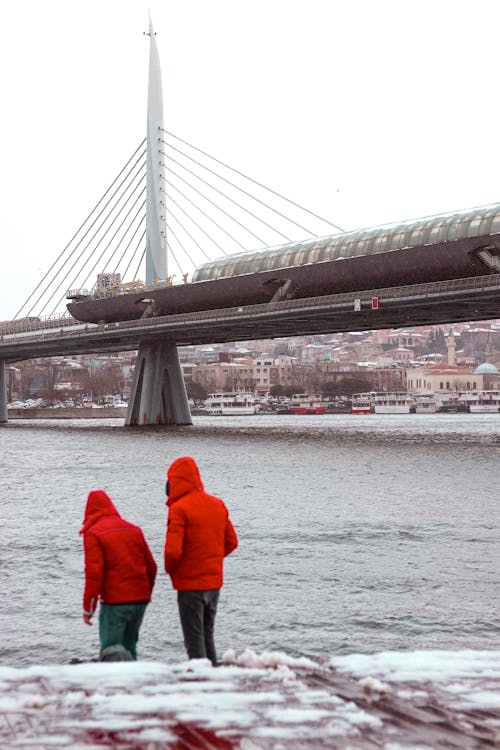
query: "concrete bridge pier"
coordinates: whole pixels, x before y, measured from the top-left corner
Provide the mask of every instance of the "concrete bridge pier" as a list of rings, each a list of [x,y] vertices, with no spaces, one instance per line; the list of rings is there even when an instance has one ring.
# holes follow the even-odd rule
[[[129,426],[146,425],[192,425],[192,420],[182,370],[175,341],[142,342],[139,347],[125,425]]]
[[[0,423],[8,422],[7,395],[7,384],[6,369],[6,365],[4,360],[0,360]]]

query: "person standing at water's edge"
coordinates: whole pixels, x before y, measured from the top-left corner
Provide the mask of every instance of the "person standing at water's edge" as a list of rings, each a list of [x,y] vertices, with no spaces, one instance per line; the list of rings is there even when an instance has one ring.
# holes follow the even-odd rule
[[[89,492],[83,526],[80,532],[84,538],[85,570],[85,588],[83,598],[83,620],[88,625],[92,624],[91,620],[100,598],[99,624],[100,658],[112,660],[137,657],[136,649],[141,623],[154,586],[157,570],[157,566],[141,529],[123,519],[106,493],[100,489]]]
[[[186,650],[189,658],[208,658],[215,665],[217,661],[214,639],[214,626],[220,590],[223,584],[223,559],[238,547],[238,540],[226,507],[222,500],[205,492],[197,464],[191,457],[181,457],[174,461],[168,469],[166,491],[169,510],[164,558],[165,571],[170,575],[173,587],[177,590],[179,612]]]

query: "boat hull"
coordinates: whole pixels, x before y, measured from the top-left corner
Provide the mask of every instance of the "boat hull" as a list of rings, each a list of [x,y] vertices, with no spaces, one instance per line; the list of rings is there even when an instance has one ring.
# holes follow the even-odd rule
[[[256,412],[255,407],[220,407],[222,408],[207,409],[206,414],[210,416],[245,416],[254,415]]]
[[[493,404],[470,404],[469,409],[470,413],[500,413],[500,404],[497,403]]]
[[[378,405],[376,403],[374,409],[375,414],[410,414],[410,405],[399,405],[390,406]]]
[[[436,404],[418,404],[415,408],[415,413],[418,414],[429,414],[436,413],[437,409]]]
[[[296,415],[317,415],[324,414],[325,412],[323,407],[290,407],[288,413]]]

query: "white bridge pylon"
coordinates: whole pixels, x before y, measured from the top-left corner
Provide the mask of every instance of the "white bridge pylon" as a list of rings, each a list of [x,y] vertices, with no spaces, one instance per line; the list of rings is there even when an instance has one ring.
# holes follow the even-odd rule
[[[146,233],[146,285],[152,285],[157,279],[163,279],[167,277],[167,262],[166,211],[164,186],[165,182],[161,143],[164,125],[163,120],[163,103],[161,69],[155,33],[150,18],[149,25],[150,49],[147,115],[147,150]]]
[[[129,426],[166,424],[177,425],[193,424],[181,366],[175,341],[159,341],[140,344],[136,362],[125,424]],[[150,17],[148,34],[150,39],[147,126],[146,248],[146,285],[153,285],[156,280],[167,278],[166,201],[164,187],[163,160],[160,153],[163,128],[163,98],[160,62],[154,29]]]

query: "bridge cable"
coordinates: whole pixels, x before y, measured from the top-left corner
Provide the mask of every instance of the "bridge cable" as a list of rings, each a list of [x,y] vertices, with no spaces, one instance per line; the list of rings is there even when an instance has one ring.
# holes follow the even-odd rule
[[[49,303],[54,297],[75,267],[82,256],[89,246],[91,241],[94,240],[98,233],[103,227],[111,215],[110,211],[96,231],[89,242],[83,249],[80,254],[60,282],[40,312],[40,315],[45,310]],[[85,267],[91,260],[106,236],[111,229],[130,199],[130,195],[124,206],[123,206],[107,228],[96,246],[92,252],[89,258],[85,260],[84,264],[80,270],[70,286],[74,283]],[[116,202],[112,210],[116,208],[119,202]],[[144,179],[144,175],[140,180],[139,185]],[[138,186],[138,185],[133,190],[134,193]],[[123,195],[119,199],[120,201],[123,196]],[[134,179],[138,176],[136,175]]]
[[[227,256],[227,252],[209,235],[193,217],[186,213],[186,212],[182,207],[170,194],[166,189],[165,194],[170,202],[180,209],[189,219],[210,241],[214,243],[223,254]],[[208,255],[195,240],[194,240],[207,259],[210,260],[210,258]],[[185,196],[181,192],[181,195]]]
[[[183,198],[197,209],[201,213],[213,224],[214,224],[229,237],[235,241],[243,250],[245,250],[244,246],[238,241],[233,238],[230,234],[205,212],[199,207],[178,188],[174,187],[177,191]],[[224,255],[228,255],[228,253],[212,238],[205,232],[206,236],[219,248]],[[173,187],[172,183],[170,183]]]
[[[192,241],[200,250],[205,256],[210,261],[210,256],[206,253],[196,240],[187,229],[170,208],[169,209],[169,214],[177,223],[188,236]],[[186,250],[185,253],[194,267],[196,264],[187,252]],[[167,225],[167,233],[171,230],[169,225]]]
[[[239,223],[224,210],[218,206],[215,202],[202,193],[193,185],[186,180],[170,168],[169,172],[186,185],[199,196],[209,203],[226,216],[237,223]],[[214,224],[232,240],[238,244],[244,251],[245,249],[244,245],[240,242],[228,231],[216,221],[202,210],[199,205],[194,204],[194,202],[190,201],[194,207]],[[184,196],[174,183],[170,182],[169,184],[187,200],[189,200],[185,195]],[[258,242],[263,242],[257,236]],[[247,229],[241,225],[243,229]]]
[[[227,217],[239,224],[236,220],[228,214],[225,210],[221,208],[213,201],[202,193],[195,187],[174,171],[170,169],[170,173],[180,180],[201,197],[216,208]],[[196,209],[204,215],[233,241],[235,242],[244,250],[247,248],[240,242],[228,231],[212,218],[205,213],[201,208],[193,203]],[[171,182],[169,183],[179,192],[178,188]],[[254,235],[259,242],[263,241]],[[247,229],[241,225],[243,229]]]
[[[132,255],[126,268],[122,278],[124,278],[127,273],[129,269],[131,264],[135,257],[137,252],[141,245],[146,234],[146,230],[145,228],[141,236],[137,245],[136,249]],[[139,268],[142,261],[143,260],[146,250],[145,246],[139,263]]]
[[[145,212],[140,221],[136,227],[128,243],[114,268],[113,273],[117,273],[118,269],[122,262],[138,231],[139,231],[146,220]],[[132,256],[132,259],[136,254],[138,249],[137,247]],[[146,200],[142,205],[140,210],[146,205]]]
[[[143,262],[146,252],[146,247],[145,245],[143,251],[139,260],[139,263],[133,276],[133,281],[135,281],[139,272],[139,270]],[[144,230],[143,237],[145,236],[146,232],[146,230]],[[133,256],[134,258],[135,256],[135,252]],[[141,237],[141,241],[142,243],[142,239]]]
[[[42,285],[46,279],[71,245],[75,239],[103,201],[111,190],[122,174],[127,168],[130,163],[135,157],[138,152],[143,146],[146,140],[145,138],[135,151],[114,180],[104,193],[70,240],[62,251],[25,301],[14,317],[14,321],[23,310]],[[26,315],[29,316],[38,302],[45,293],[52,282],[51,281],[40,297],[36,301]]]
[[[98,240],[96,245],[75,276],[70,283],[70,289],[76,283],[79,276],[85,273],[85,268],[91,263],[94,256],[98,251],[100,246],[104,241],[116,221],[144,180],[146,175],[139,172],[133,176],[126,190],[131,191],[123,205],[104,231],[103,235]],[[95,238],[114,214],[127,192],[123,191],[108,212],[104,219],[71,267],[59,285],[59,288],[76,265],[84,253],[89,247]],[[144,192],[146,188],[143,188],[138,199],[137,197],[135,203]],[[139,179],[137,184],[133,187],[133,181]],[[140,167],[144,173],[145,163]],[[87,277],[83,283],[86,283],[89,277]]]
[[[139,160],[137,160],[128,173],[103,207],[79,241],[54,277],[39,296],[28,313],[29,316],[34,308],[47,292],[51,285],[55,282],[59,275],[90,232],[101,217],[124,183],[130,176],[133,169],[135,169]],[[109,212],[108,215],[104,220],[73,264],[63,279],[61,283],[53,293],[49,299],[49,303],[53,298],[63,282],[67,277],[97,234],[102,227],[109,216]],[[80,229],[85,226],[87,222],[114,185],[123,172],[125,168],[120,173],[120,175],[116,178],[99,203],[93,211],[87,218]],[[48,303],[47,302],[40,312],[39,315],[43,312]],[[142,158],[146,153],[144,150],[139,158]],[[132,161],[130,159],[126,166]],[[37,288],[41,285],[41,281]],[[44,278],[49,274],[47,273]]]
[[[194,265],[193,261],[189,254],[176,234],[172,227],[170,227],[169,230],[170,234],[175,238],[181,249],[188,258],[190,262]]]
[[[95,270],[118,233],[122,228],[125,222],[144,193],[146,189],[145,186],[130,208],[125,218],[109,241],[99,257],[95,262],[92,268],[83,282],[84,287]],[[122,239],[127,235],[140,212],[141,212],[145,205],[145,200],[143,202],[135,214],[132,220],[128,225]],[[118,251],[120,245],[118,245],[106,262],[110,262]],[[91,255],[89,260],[93,257],[103,239],[102,238]],[[64,298],[64,294],[57,302],[56,307],[57,307]],[[80,271],[78,275],[80,275],[83,271],[84,266]],[[70,289],[75,281],[75,279],[70,285]],[[55,312],[55,307],[54,309],[51,314]],[[126,207],[124,206],[121,210],[122,210]],[[119,217],[117,216],[114,221]]]
[[[337,225],[300,205],[254,179],[205,152],[176,135],[163,128],[163,132],[202,154],[212,160],[220,164],[226,168],[252,182],[283,200],[325,223],[342,232],[346,231]],[[304,228],[297,224],[299,228],[304,229]],[[314,234],[309,232],[307,233]]]
[[[120,224],[90,271],[85,279],[82,283],[85,286],[111,244],[123,227],[126,221],[146,191],[146,186],[143,188],[130,207],[123,220]],[[136,212],[131,222],[127,226],[124,236],[125,237],[133,223],[136,219],[139,213],[145,205],[146,201],[144,200],[139,208]],[[118,245],[106,262],[110,262],[118,250],[119,245]],[[114,221],[116,221],[121,212],[126,207],[126,203],[115,218]],[[131,199],[131,195],[127,201],[127,203]],[[99,243],[102,242],[103,237]],[[145,179],[143,178],[141,182]]]
[[[293,240],[274,227],[273,227],[260,217],[211,184],[178,161],[164,152],[160,152],[165,156],[182,168],[194,176],[213,190],[244,211],[255,219],[280,236],[289,243]],[[256,239],[264,245],[268,244],[243,225],[233,217],[224,212],[230,218],[237,223],[248,232]],[[227,180],[224,180],[245,194],[255,200],[259,200]],[[258,201],[263,205],[274,212],[274,209],[261,201]],[[209,171],[222,179],[225,179],[211,170],[207,170]],[[309,234],[314,234],[307,230]],[[279,214],[284,218],[283,215]]]
[[[205,195],[197,188],[191,183],[186,180],[178,174],[172,169],[170,169],[169,172],[174,175],[179,180],[190,187],[193,191],[199,195],[205,200],[226,216],[232,221],[254,237],[256,240],[264,245],[267,243],[263,240],[246,227],[243,224],[222,208],[216,203]],[[169,184],[176,189],[174,183],[169,182]],[[245,246],[240,243],[238,243],[244,250]],[[234,237],[231,237],[232,240],[237,241]],[[197,209],[200,210],[199,206],[196,206]],[[225,233],[230,236],[229,232]],[[165,163],[164,165],[166,167]],[[204,182],[204,180],[201,181]],[[272,227],[269,228],[272,229]]]
[[[170,252],[178,268],[180,274],[183,275],[182,269],[170,245],[168,241],[167,242],[167,249],[171,251]]]

